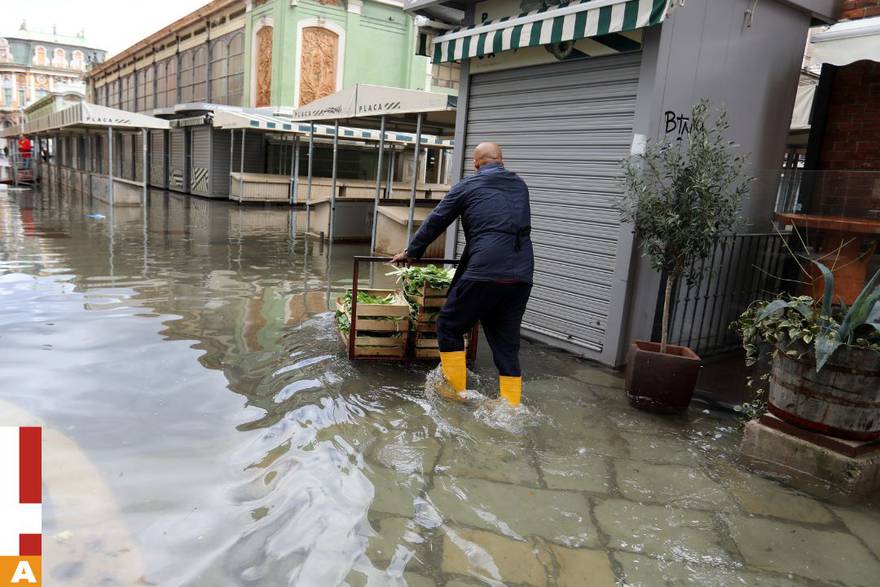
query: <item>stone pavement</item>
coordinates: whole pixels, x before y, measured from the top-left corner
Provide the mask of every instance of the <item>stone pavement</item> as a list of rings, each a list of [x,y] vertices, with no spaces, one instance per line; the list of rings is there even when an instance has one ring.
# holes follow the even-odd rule
[[[525,380],[525,392],[532,415],[522,434],[496,428],[476,419],[472,408],[428,401],[402,402],[386,418],[402,427],[399,433],[390,430],[366,449],[364,471],[377,490],[369,515],[366,558],[347,579],[350,585],[387,584],[458,587],[473,585],[591,586],[624,585],[875,586],[880,583],[880,515],[875,507],[837,508],[752,474],[737,461],[738,424],[732,417],[694,405],[686,417],[665,417],[637,412],[627,404],[617,375],[568,359],[564,377]]]

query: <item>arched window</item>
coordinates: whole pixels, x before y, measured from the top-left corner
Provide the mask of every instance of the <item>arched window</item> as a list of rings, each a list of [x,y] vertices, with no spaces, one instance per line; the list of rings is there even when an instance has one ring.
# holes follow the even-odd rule
[[[85,66],[84,59],[84,53],[79,50],[75,50],[72,54],[72,59],[70,63],[71,68],[79,70],[83,70]]]
[[[239,33],[232,36],[229,42],[227,67],[228,73],[227,98],[227,104],[232,105],[241,106],[243,98],[244,60],[244,33]]]
[[[43,66],[49,65],[49,61],[47,55],[47,51],[45,47],[37,45],[34,49],[34,55],[32,60],[34,65]]]
[[[154,70],[154,66],[150,65],[145,69],[144,76],[145,81],[142,93],[139,93],[139,98],[143,95],[143,110],[152,110],[155,106],[155,93]]]
[[[224,39],[219,39],[214,42],[211,48],[210,55],[210,74],[211,102],[218,104],[227,104],[227,61],[228,57],[227,48],[227,41]]]
[[[165,101],[166,97],[166,83],[165,72],[166,66],[165,62],[156,63],[155,70],[156,83],[155,102],[155,108],[161,108],[167,106]]]
[[[204,45],[195,50],[193,57],[193,81],[192,100],[198,102],[203,102],[207,100],[207,49]]]
[[[180,92],[180,103],[193,102],[193,52],[190,50],[180,54],[180,72],[179,76]]]
[[[142,69],[136,72],[136,110],[140,112],[145,110],[146,70]]]
[[[65,50],[61,48],[56,48],[53,53],[52,66],[54,67],[65,68],[69,67],[66,56]]]
[[[165,84],[165,95],[164,106],[169,107],[174,105],[178,102],[177,94],[177,62],[175,57],[171,57],[166,61]]]

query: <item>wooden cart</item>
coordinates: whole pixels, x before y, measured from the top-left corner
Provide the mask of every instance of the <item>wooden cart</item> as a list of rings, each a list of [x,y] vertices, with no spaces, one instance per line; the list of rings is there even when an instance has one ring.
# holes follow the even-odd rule
[[[365,304],[357,304],[357,294],[364,289],[359,287],[360,263],[388,263],[392,260],[388,257],[354,256],[353,261],[352,297],[349,336],[342,338],[347,345],[349,359],[396,360],[422,360],[439,358],[439,351],[436,338],[436,314],[446,301],[446,291],[425,287],[416,299],[417,311],[411,330],[415,336],[407,336],[406,351],[402,356],[392,352],[381,354],[377,352],[364,352],[363,349],[371,345],[363,343],[365,327],[359,327],[358,323],[368,319],[371,327],[381,320],[370,320],[358,309]],[[476,357],[478,338],[478,324],[466,335],[468,360],[473,362]],[[420,265],[458,265],[458,260],[429,258],[409,262]],[[387,305],[377,305],[376,311],[387,311]],[[394,290],[379,290],[369,289],[371,293],[381,291],[387,293]]]

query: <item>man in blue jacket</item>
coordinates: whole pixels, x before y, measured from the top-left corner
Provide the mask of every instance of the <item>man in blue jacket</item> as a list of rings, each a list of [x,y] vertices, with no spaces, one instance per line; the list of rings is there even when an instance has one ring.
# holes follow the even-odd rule
[[[401,263],[410,258],[420,259],[427,247],[459,216],[467,241],[446,302],[438,315],[437,332],[443,373],[458,397],[466,388],[466,361],[464,335],[479,321],[487,339],[500,375],[500,395],[512,405],[519,405],[521,398],[521,371],[519,362],[520,328],[532,286],[534,262],[530,231],[529,189],[520,177],[504,168],[501,148],[495,143],[482,143],[475,148],[473,157],[476,173],[455,185],[425,220],[405,251],[395,256],[392,262]]]

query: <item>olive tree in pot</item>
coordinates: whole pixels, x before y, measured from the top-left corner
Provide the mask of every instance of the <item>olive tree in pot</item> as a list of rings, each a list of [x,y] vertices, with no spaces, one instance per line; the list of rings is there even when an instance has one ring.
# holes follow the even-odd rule
[[[781,419],[802,428],[846,439],[866,441],[880,439],[880,269],[868,282],[850,307],[833,307],[834,281],[832,271],[814,259],[824,278],[824,291],[821,303],[808,296],[755,301],[733,325],[742,338],[748,365],[766,357],[771,359],[770,373],[762,375],[760,379],[769,383],[766,396],[764,389],[756,389],[756,399],[739,407],[751,418],[759,417],[767,410]]]
[[[701,358],[690,348],[669,344],[670,297],[679,278],[692,285],[700,278],[704,264],[699,262],[709,256],[719,237],[732,231],[738,217],[739,204],[746,193],[751,179],[742,174],[746,157],[735,153],[736,145],[724,137],[729,125],[724,110],[714,113],[705,99],[692,108],[690,132],[681,139],[673,142],[648,142],[643,153],[632,154],[622,162],[624,195],[619,205],[622,221],[632,224],[644,256],[648,258],[652,267],[665,277],[660,342],[635,340],[631,345],[627,359],[626,386],[628,397],[633,405],[647,410],[672,413],[686,410],[693,394],[701,364]]]

